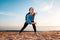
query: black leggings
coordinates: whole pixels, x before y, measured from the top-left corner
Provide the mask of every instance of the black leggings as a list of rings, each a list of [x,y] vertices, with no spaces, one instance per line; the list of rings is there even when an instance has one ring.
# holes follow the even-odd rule
[[[25,23],[22,29],[19,31],[20,33],[27,27],[28,23],[25,22]],[[35,34],[36,32],[36,28],[35,24],[32,24]]]

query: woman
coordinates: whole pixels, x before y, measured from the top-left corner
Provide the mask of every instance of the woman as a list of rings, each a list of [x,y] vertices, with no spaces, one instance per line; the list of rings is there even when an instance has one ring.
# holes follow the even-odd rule
[[[31,6],[29,9],[29,11],[26,15],[25,20],[26,20],[23,27],[19,32],[19,34],[26,28],[28,24],[32,24],[35,34],[38,34],[36,32],[36,28],[35,24],[37,23],[34,22],[35,12],[34,14],[34,10]]]

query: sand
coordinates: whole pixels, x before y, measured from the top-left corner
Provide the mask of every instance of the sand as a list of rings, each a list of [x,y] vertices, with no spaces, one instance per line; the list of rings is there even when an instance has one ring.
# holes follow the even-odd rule
[[[22,32],[19,36],[17,31],[16,33],[15,31],[13,32],[9,31],[11,32],[4,31],[2,32],[1,30],[0,35],[0,40],[60,40],[60,31],[40,31],[36,33],[38,33],[37,37],[34,33],[35,32],[28,31]]]

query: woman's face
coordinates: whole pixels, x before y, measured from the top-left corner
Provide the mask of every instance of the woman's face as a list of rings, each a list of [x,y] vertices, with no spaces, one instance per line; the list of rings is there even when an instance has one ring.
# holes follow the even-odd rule
[[[34,12],[34,9],[32,8],[31,7],[30,12],[33,16]]]

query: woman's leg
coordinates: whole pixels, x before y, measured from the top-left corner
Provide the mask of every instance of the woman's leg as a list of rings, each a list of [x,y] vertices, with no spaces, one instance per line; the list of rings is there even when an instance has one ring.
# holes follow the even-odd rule
[[[27,27],[28,23],[24,23],[24,24],[23,28],[18,32],[20,33]]]
[[[35,24],[32,24],[35,34],[36,32],[36,28]]]

